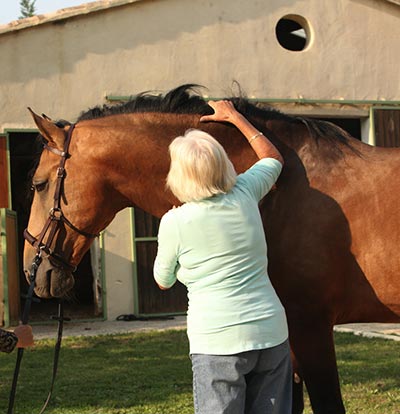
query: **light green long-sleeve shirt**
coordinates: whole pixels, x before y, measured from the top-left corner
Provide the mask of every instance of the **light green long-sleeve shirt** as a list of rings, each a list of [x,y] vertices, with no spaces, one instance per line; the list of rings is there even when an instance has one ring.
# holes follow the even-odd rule
[[[187,287],[189,301],[187,325],[191,353],[226,355],[252,350],[273,347],[287,340],[288,334],[285,312],[270,282],[267,271],[267,247],[258,205],[259,200],[268,192],[276,181],[282,169],[281,163],[275,159],[267,158],[259,161],[244,173],[238,176],[236,184],[229,193],[216,196],[196,202],[190,202],[166,213],[161,220],[158,237],[158,251],[154,266],[154,276],[157,283],[166,288],[171,287],[177,279]]]

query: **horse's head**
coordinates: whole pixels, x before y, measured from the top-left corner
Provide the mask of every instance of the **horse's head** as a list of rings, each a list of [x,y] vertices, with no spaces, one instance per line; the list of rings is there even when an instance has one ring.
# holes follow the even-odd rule
[[[46,117],[43,118],[31,111],[33,118],[45,141],[44,147],[39,163],[32,180],[32,186],[34,194],[28,226],[24,234],[26,240],[24,252],[24,270],[29,283],[33,260],[38,259],[41,263],[36,274],[35,293],[43,298],[64,296],[74,285],[73,271],[89,247],[97,232],[105,226],[97,219],[93,206],[102,202],[102,188],[95,181],[100,174],[95,174],[89,157],[90,151],[81,151],[77,142],[71,143],[78,136],[77,129],[73,132],[73,125],[59,126]]]

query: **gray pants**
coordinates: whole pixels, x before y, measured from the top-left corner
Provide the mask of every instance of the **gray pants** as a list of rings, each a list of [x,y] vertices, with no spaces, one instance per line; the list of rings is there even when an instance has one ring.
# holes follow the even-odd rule
[[[291,414],[292,398],[292,371],[289,344],[287,340],[283,344],[267,349],[250,351],[232,355],[215,355],[191,354],[193,374],[193,389],[195,414]]]

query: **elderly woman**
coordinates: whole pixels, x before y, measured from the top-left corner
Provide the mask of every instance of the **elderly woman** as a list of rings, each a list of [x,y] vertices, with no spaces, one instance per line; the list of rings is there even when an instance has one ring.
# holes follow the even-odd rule
[[[196,414],[291,414],[292,376],[286,315],[267,274],[267,248],[258,203],[274,185],[282,169],[283,159],[276,147],[227,101],[209,102],[215,114],[201,117],[201,121],[226,121],[237,127],[248,141],[260,160],[238,177],[223,147],[207,133],[197,130],[188,130],[184,136],[176,138],[170,145],[171,164],[166,184],[183,205],[166,213],[161,220],[158,237],[158,251],[154,266],[154,278],[161,289],[168,289],[178,280],[187,286],[189,302],[187,325],[193,373],[194,406]]]
[[[24,348],[33,345],[33,336],[32,329],[30,325],[20,325],[15,328],[14,332],[4,330],[0,328],[0,351],[3,352],[9,353],[16,347]]]

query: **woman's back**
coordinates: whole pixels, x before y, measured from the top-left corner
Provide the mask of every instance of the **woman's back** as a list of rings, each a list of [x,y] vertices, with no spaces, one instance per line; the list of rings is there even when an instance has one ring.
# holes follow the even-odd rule
[[[280,171],[280,164],[274,160],[264,160],[258,162],[253,168],[238,177],[236,184],[229,193],[219,195],[197,202],[191,202],[172,210],[164,217],[160,227],[160,236],[167,239],[179,258],[177,277],[188,289],[189,304],[188,315],[188,331],[191,341],[191,352],[215,353],[222,354],[240,352],[250,349],[260,349],[282,343],[287,337],[284,310],[269,280],[267,272],[267,248],[261,220],[258,209],[259,198],[271,187]],[[168,236],[164,235],[166,228],[171,232]]]

